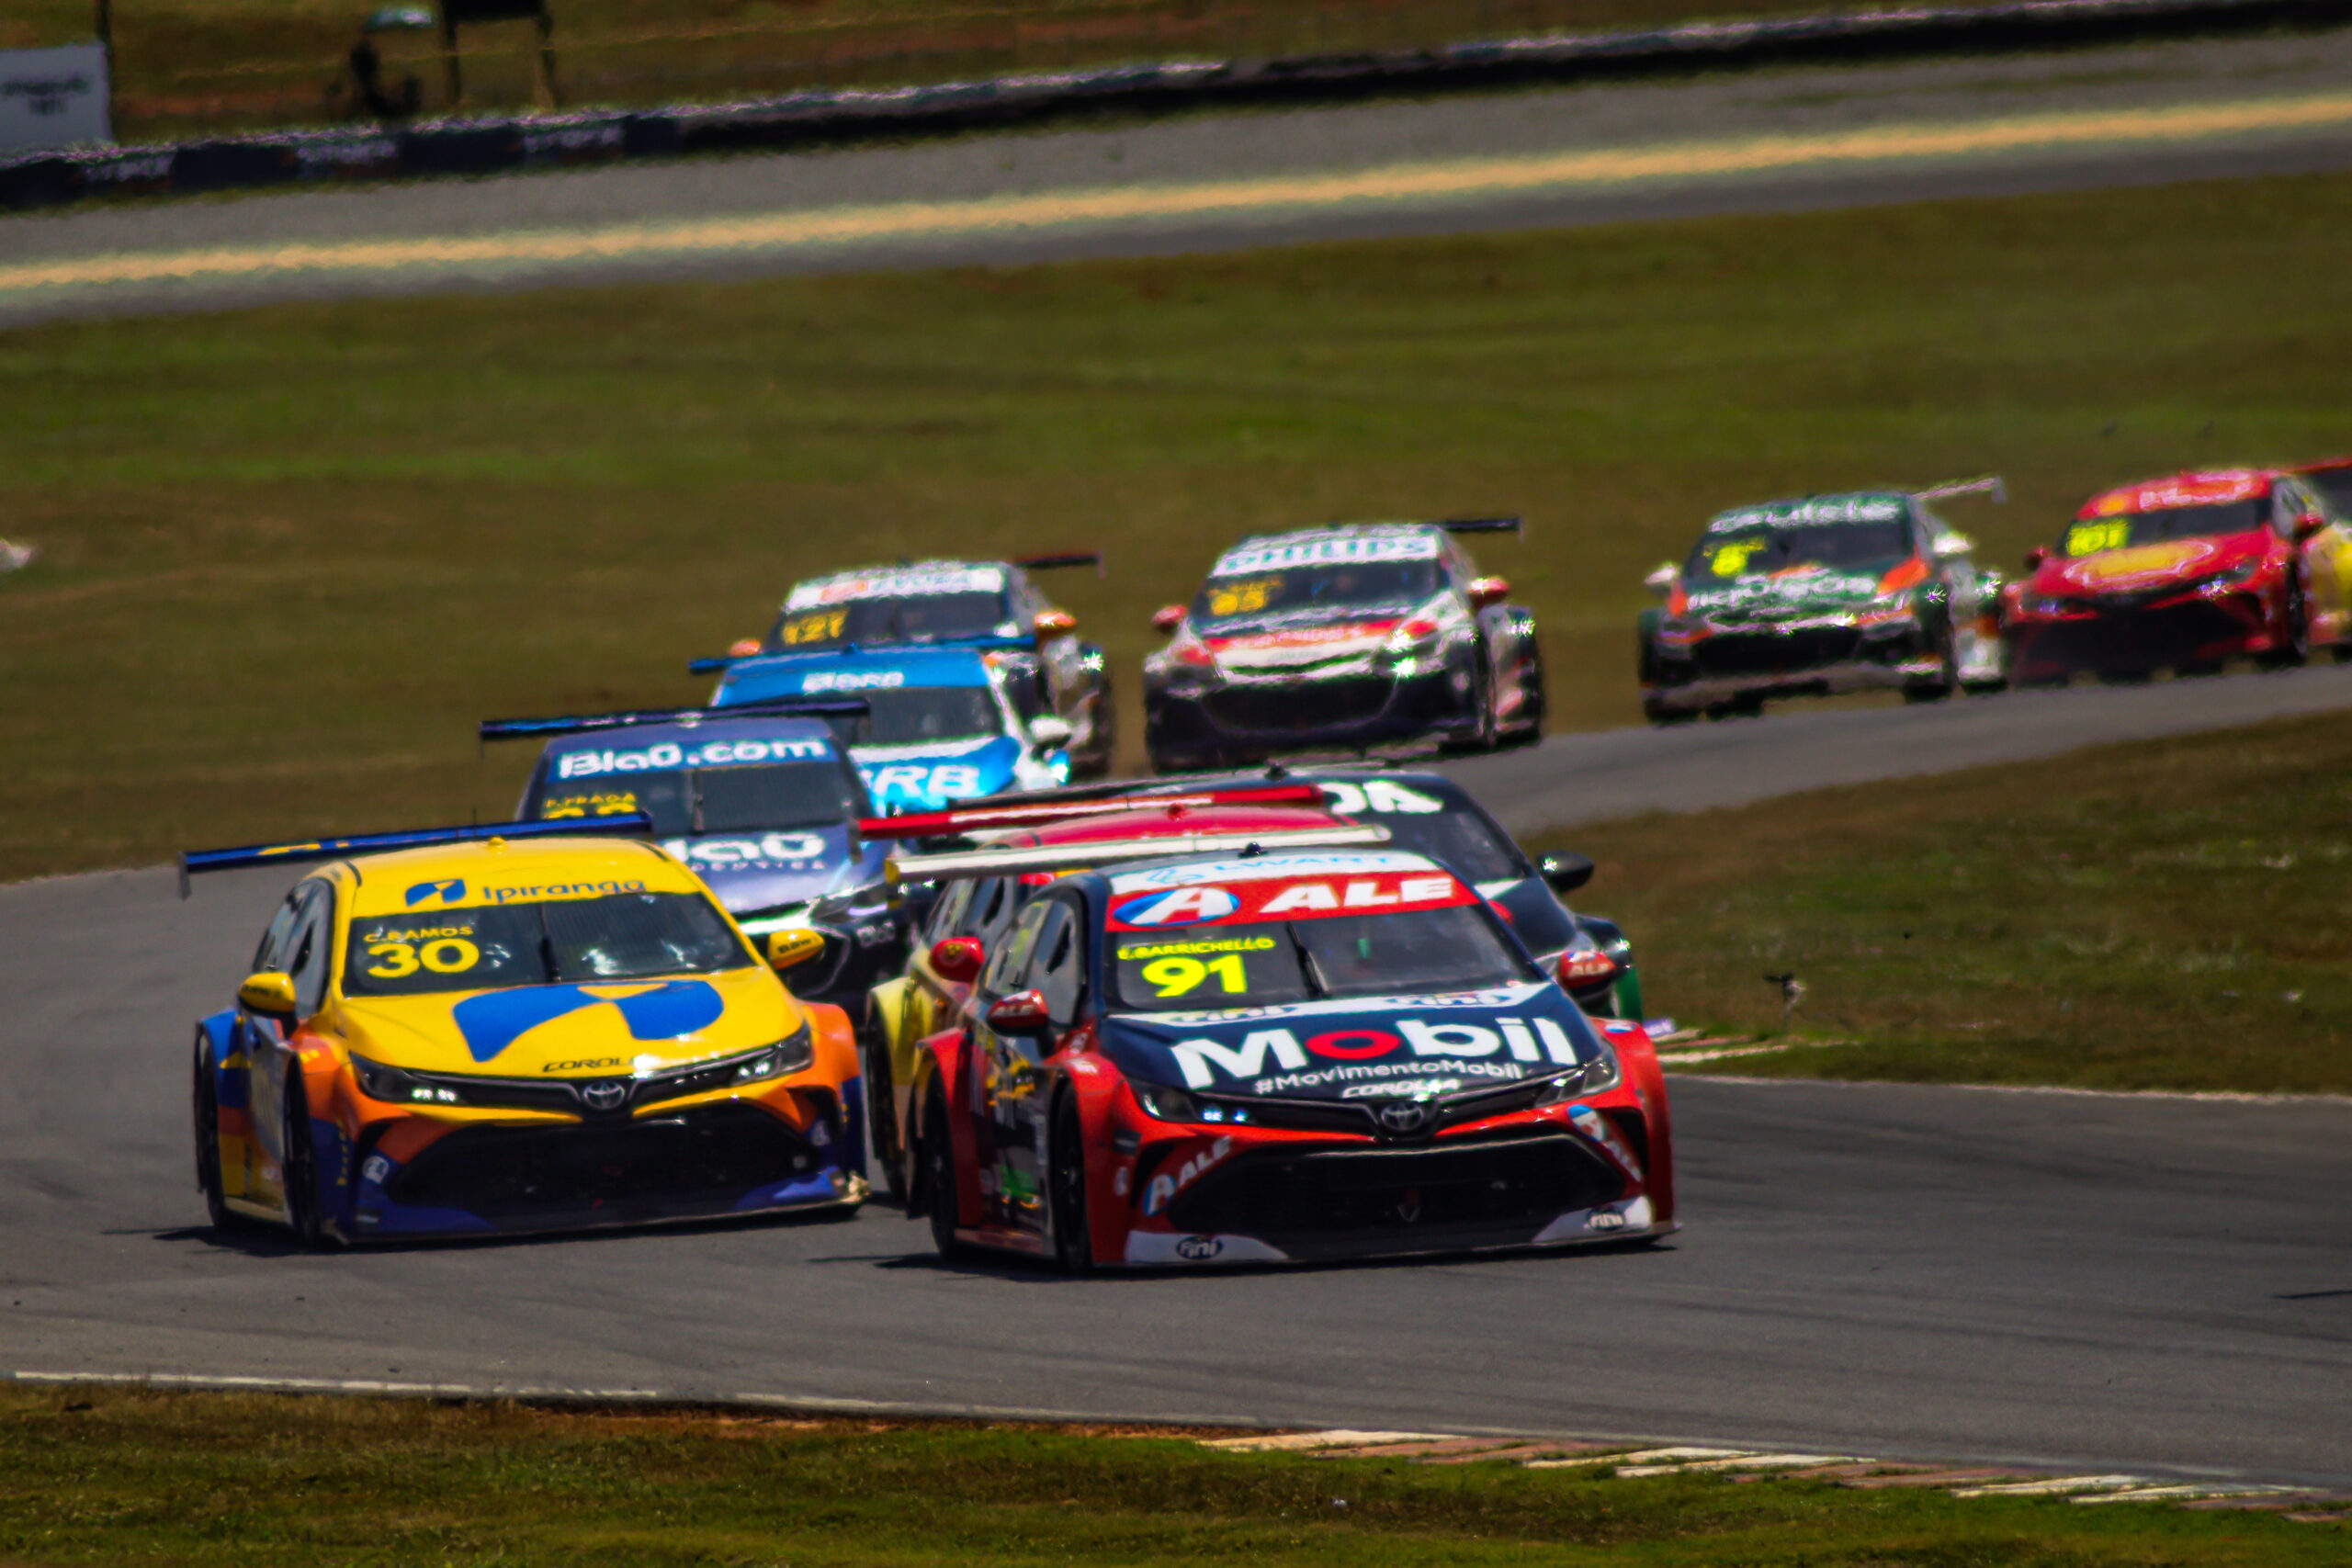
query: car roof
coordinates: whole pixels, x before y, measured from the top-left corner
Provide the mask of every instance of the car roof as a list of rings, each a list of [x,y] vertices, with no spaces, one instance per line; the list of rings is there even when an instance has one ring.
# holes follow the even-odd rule
[[[1249,535],[1221,553],[1208,574],[1213,577],[1263,570],[1279,565],[1343,564],[1350,561],[1408,558],[1435,558],[1444,550],[1447,536],[1441,526],[1429,523],[1385,522],[1332,525],[1277,533]]]
[[[2170,507],[2224,503],[2264,496],[2280,470],[2261,468],[2243,467],[2205,470],[2186,470],[2175,475],[2117,487],[2091,497],[2075,514],[2079,520]]]
[[[1722,511],[1710,521],[1707,531],[1711,533],[1759,524],[1803,523],[1893,522],[1908,517],[1911,501],[1909,493],[1890,489],[1813,495],[1751,503]]]
[[[796,610],[814,604],[927,592],[993,592],[1006,587],[1020,570],[1009,562],[933,558],[923,560],[856,568],[798,581],[787,592],[784,607]]]
[[[582,897],[614,892],[702,892],[702,885],[691,872],[651,845],[625,839],[585,837],[511,840],[493,839],[354,857],[336,865],[348,885],[356,885],[352,912],[364,916],[401,914],[419,909],[476,906],[551,897]]]
[[[548,742],[545,754],[549,757],[581,751],[641,750],[657,744],[671,743],[684,750],[719,740],[765,739],[814,740],[828,742],[826,755],[831,755],[832,731],[823,721],[812,718],[741,716],[715,716],[675,723],[640,726],[558,738]],[[689,765],[683,757],[679,763],[663,765]]]
[[[1329,811],[1299,807],[1258,807],[1244,804],[1202,807],[1139,807],[1065,821],[1009,835],[999,842],[1047,846],[1099,842],[1125,839],[1204,832],[1278,831],[1330,827],[1338,819]]]

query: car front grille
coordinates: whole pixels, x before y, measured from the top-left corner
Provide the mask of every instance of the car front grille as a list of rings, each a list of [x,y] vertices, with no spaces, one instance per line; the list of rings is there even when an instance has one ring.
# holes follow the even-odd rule
[[[1554,1129],[1531,1129],[1516,1135],[1479,1135],[1418,1145],[1361,1145],[1302,1150],[1269,1148],[1239,1154],[1204,1176],[1168,1206],[1168,1222],[1181,1232],[1252,1235],[1298,1259],[1476,1246],[1525,1244],[1560,1214],[1612,1201],[1624,1194],[1625,1179],[1579,1138]]]
[[[386,1194],[398,1204],[465,1210],[492,1219],[535,1211],[614,1205],[622,1218],[632,1202],[672,1203],[700,1199],[724,1205],[747,1191],[815,1170],[818,1153],[787,1124],[753,1106],[721,1104],[663,1117],[557,1125],[464,1127],[431,1145],[392,1178]]]
[[[1857,658],[1861,638],[1856,628],[1828,626],[1784,632],[1767,630],[1724,631],[1700,640],[1690,649],[1692,661],[1702,676],[1787,675],[1848,662]]]
[[[1387,708],[1394,683],[1379,677],[1238,683],[1214,689],[1204,696],[1204,707],[1211,720],[1221,728],[1243,732],[1306,732],[1375,719]]]

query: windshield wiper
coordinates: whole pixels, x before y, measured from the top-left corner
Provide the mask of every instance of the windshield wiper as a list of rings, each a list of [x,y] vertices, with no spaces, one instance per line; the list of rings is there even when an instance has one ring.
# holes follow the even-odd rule
[[[1312,995],[1318,998],[1328,998],[1330,993],[1312,953],[1298,938],[1295,922],[1285,922],[1283,928]]]
[[[541,928],[539,941],[539,951],[547,983],[551,984],[560,983],[561,976],[556,948],[547,926],[545,908],[543,905],[538,912]]]

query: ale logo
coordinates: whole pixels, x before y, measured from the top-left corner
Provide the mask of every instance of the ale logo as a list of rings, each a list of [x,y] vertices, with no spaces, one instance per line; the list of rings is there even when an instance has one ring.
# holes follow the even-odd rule
[[[1240,902],[1232,893],[1221,887],[1184,887],[1167,892],[1150,894],[1125,901],[1114,910],[1114,919],[1129,927],[1181,926],[1222,919],[1237,911]]]
[[[408,887],[405,896],[405,907],[411,908],[428,904],[453,904],[466,897],[467,886],[463,879],[447,879],[421,883]]]

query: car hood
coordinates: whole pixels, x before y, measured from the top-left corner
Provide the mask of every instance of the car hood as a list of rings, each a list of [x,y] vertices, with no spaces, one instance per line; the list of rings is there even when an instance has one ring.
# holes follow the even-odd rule
[[[622,982],[527,986],[493,990],[345,998],[336,1006],[335,1031],[354,1054],[385,1065],[420,1070],[521,1077],[650,1071],[759,1048],[797,1032],[804,1019],[772,972],[750,965],[717,974]]]
[[[1101,1032],[1102,1050],[1125,1074],[1138,1080],[1216,1094],[1336,1100],[1410,1097],[1546,1075],[1601,1055],[1604,1048],[1582,1012],[1548,980],[1466,992],[1361,998],[1197,1013],[1117,1013],[1104,1019]]]
[[[1804,567],[1775,573],[1747,574],[1726,581],[1711,581],[1696,588],[1685,584],[1684,614],[1719,624],[1775,621],[1853,613],[1904,584],[1890,584],[1889,580],[1904,574],[1905,562],[1892,560],[1858,568]]]
[[[1336,660],[1362,659],[1377,651],[1412,608],[1404,606],[1390,609],[1351,610],[1343,615],[1318,614],[1225,625],[1202,639],[1225,670],[1244,673],[1272,672],[1306,668]]]
[[[917,746],[853,748],[852,754],[876,807],[881,812],[942,809],[959,799],[996,794],[1016,785],[1025,750],[1014,737],[1001,736],[986,739]]]
[[[879,880],[888,846],[879,843],[862,844],[853,855],[847,824],[832,826],[714,833],[662,840],[662,848],[690,865],[730,912],[741,914],[803,902]]]
[[[2233,534],[2159,541],[2072,558],[2053,558],[2036,570],[2029,581],[2026,592],[2041,595],[2086,597],[2121,593],[2135,594],[2210,575],[2265,555],[2273,536],[2262,529]]]

